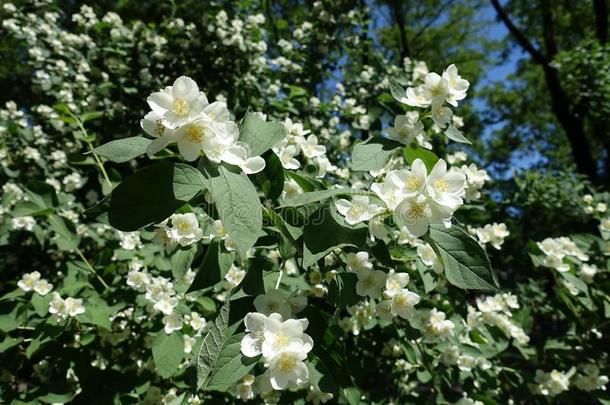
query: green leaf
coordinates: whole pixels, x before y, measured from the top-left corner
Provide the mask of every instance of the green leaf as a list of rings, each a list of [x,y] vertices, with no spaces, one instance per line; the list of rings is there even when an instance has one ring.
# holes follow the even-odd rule
[[[403,148],[403,155],[407,163],[411,165],[416,159],[421,159],[424,163],[427,169],[428,173],[430,173],[432,169],[439,159],[434,153],[424,148],[420,147],[407,146]]]
[[[278,277],[279,277],[279,270],[275,264],[269,259],[265,257],[256,257],[251,259],[249,268],[241,284],[237,288],[247,295],[255,296],[263,294],[274,287]],[[233,295],[233,299],[238,296],[237,293]]]
[[[364,248],[368,235],[368,227],[363,225],[352,228],[342,225],[333,217],[332,210],[327,204],[312,214],[304,228],[303,243],[303,267],[307,268],[312,265],[325,256],[334,249],[346,246],[351,246]]]
[[[231,301],[228,296],[226,301],[206,336],[194,362],[196,369],[196,389],[225,391],[229,390],[235,382],[240,380],[256,365],[258,358],[248,358],[241,355],[240,346],[244,333],[235,334],[245,314],[230,315],[231,305],[240,305],[235,301]],[[234,323],[234,318],[240,319]]]
[[[352,170],[359,171],[369,171],[382,169],[387,163],[396,150],[402,146],[399,142],[379,137],[370,138],[364,142],[355,145],[352,154]]]
[[[165,162],[161,162],[145,168],[133,174],[115,188],[110,196],[110,201],[108,207],[108,218],[110,225],[122,231],[135,231],[145,226],[163,221],[202,190],[204,182],[203,176],[198,170],[188,165]],[[99,217],[100,207],[94,206],[90,211]]]
[[[52,295],[53,294],[49,293],[44,296],[40,295],[41,294],[34,293],[32,297],[31,302],[37,315],[43,317],[47,315],[50,301],[52,300]]]
[[[254,113],[248,113],[243,120],[240,126],[240,141],[249,147],[250,156],[260,156],[278,142],[285,138],[286,135],[284,125],[279,122],[267,122]]]
[[[169,335],[161,331],[154,341],[152,348],[153,359],[158,373],[162,378],[169,378],[175,373],[182,361],[184,356],[184,342],[182,334],[178,332],[174,332]]]
[[[186,249],[179,249],[172,255],[171,260],[171,264],[172,272],[174,279],[179,280],[183,277],[189,268],[190,268],[194,258],[197,251],[197,245],[195,244]]]
[[[91,112],[86,112],[80,115],[79,118],[81,121],[83,123],[99,118],[103,116],[103,112],[101,111],[89,111]]]
[[[224,253],[221,249],[221,241],[215,239],[209,246],[205,254],[193,281],[187,292],[191,292],[196,291],[210,287],[221,281],[230,268],[233,263],[233,257],[231,253]]]
[[[19,325],[18,324],[12,316],[8,315],[0,315],[0,331],[7,332],[17,329]]]
[[[212,195],[219,215],[223,225],[229,235],[233,240],[240,255],[245,256],[247,250],[253,247],[262,232],[262,209],[257,192],[247,176],[233,173],[221,166],[219,170],[219,176],[212,178],[210,183]]]
[[[467,232],[455,225],[448,229],[442,224],[434,224],[430,226],[429,235],[426,239],[440,257],[443,263],[447,280],[452,284],[458,287],[467,289],[494,290],[498,287],[497,281],[489,260],[484,250]]]
[[[273,151],[267,151],[264,156],[266,163],[264,170],[259,174],[264,178],[262,188],[267,198],[275,202],[281,195],[283,191],[285,178],[284,171],[281,161]]]
[[[73,228],[72,224],[63,218],[56,215],[52,215],[48,217],[48,218],[51,229],[57,234],[56,242],[58,246],[61,250],[71,251],[76,250],[80,242],[80,238],[76,234],[76,232],[68,227],[68,223],[72,229]]]
[[[353,273],[345,272],[336,274],[331,283],[328,292],[328,301],[333,304],[341,308],[349,307],[356,304],[360,299],[356,292],[356,285],[358,281],[357,274]]]
[[[106,302],[106,301],[95,295],[84,300],[85,312],[77,317],[79,321],[86,324],[96,325],[108,330],[112,330],[110,318],[118,310],[117,306],[110,307]]]
[[[406,92],[402,85],[397,81],[393,78],[389,78],[389,82],[390,90],[391,93],[393,98],[397,101],[404,104],[407,98]]]
[[[334,196],[350,194],[354,193],[354,190],[350,188],[337,188],[339,189],[334,189],[315,191],[299,194],[285,200],[282,206],[287,207],[297,207],[325,200]]]
[[[472,144],[460,131],[451,124],[448,124],[448,126],[445,132],[445,135],[450,139],[456,142],[468,144]]]
[[[148,146],[153,140],[140,136],[136,136],[112,141],[97,147],[93,150],[96,154],[116,163],[123,163],[135,158],[145,153]]]

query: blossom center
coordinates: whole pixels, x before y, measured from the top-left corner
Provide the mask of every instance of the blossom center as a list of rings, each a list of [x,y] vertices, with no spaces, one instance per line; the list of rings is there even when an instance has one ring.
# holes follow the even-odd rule
[[[361,217],[364,211],[363,209],[360,205],[354,204],[349,208],[348,212],[348,216],[349,215],[353,217]]]
[[[408,189],[410,190],[414,190],[418,189],[421,185],[421,181],[416,177],[414,176],[410,176],[407,181],[406,184]]]
[[[185,100],[181,99],[174,99],[172,106],[172,109],[175,114],[179,116],[183,116],[187,114],[189,111],[189,106],[187,102]]]
[[[410,205],[408,212],[409,216],[415,218],[422,218],[426,216],[426,204],[422,203],[415,202]]]
[[[274,339],[274,343],[277,347],[282,348],[286,347],[288,343],[288,338],[282,333],[280,333],[276,335]]]
[[[296,364],[296,360],[292,357],[288,355],[283,355],[280,359],[278,363],[278,368],[283,372],[290,372],[295,368]]]
[[[163,133],[165,129],[165,127],[162,121],[162,120],[158,119],[160,120],[156,120],[155,124],[156,124],[155,128],[153,131],[153,133],[157,136],[161,136]]]
[[[192,125],[194,126],[189,126],[186,130],[186,137],[191,141],[197,143],[201,143],[202,139],[203,141],[204,132],[202,128],[198,126]]]
[[[447,181],[443,179],[438,179],[434,184],[435,189],[441,192],[446,192],[448,189],[448,185]]]

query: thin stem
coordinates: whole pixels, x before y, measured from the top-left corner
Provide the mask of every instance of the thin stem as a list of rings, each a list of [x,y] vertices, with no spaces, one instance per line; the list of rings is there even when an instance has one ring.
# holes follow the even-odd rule
[[[75,119],[78,125],[81,132],[83,133],[85,142],[86,142],[91,153],[105,180],[109,188],[112,188],[112,184],[102,162],[99,157],[95,152],[92,143],[88,139],[88,134],[84,127],[82,122],[75,114],[68,110],[69,115],[74,119]]]
[[[83,261],[88,268],[96,277],[102,284],[105,288],[105,289],[109,289],[110,288],[104,280],[99,275],[94,268],[86,258],[80,249],[77,246],[76,251],[79,256]]]
[[[284,271],[285,270],[281,269],[280,272],[278,279],[275,286],[275,289],[278,289],[280,285]]]

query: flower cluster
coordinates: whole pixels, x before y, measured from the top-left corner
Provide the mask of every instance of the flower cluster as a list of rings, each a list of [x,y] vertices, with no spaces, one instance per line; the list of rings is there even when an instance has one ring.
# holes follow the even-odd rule
[[[584,252],[568,237],[561,237],[557,238],[547,238],[542,241],[537,243],[538,248],[546,255],[542,264],[547,267],[552,268],[562,273],[570,271],[570,265],[563,260],[567,257],[572,257],[584,262],[588,261],[589,259],[588,255]]]
[[[476,328],[481,322],[492,326],[496,326],[508,336],[514,338],[518,343],[523,345],[529,343],[529,337],[522,328],[511,319],[514,310],[520,307],[516,297],[509,293],[504,293],[493,296],[489,296],[484,299],[476,298],[477,309],[469,305],[467,321],[470,328]]]
[[[25,292],[33,291],[40,295],[44,296],[53,290],[53,285],[45,279],[41,278],[41,274],[37,271],[32,272],[24,274],[21,279],[17,284],[19,288]]]
[[[58,321],[63,321],[71,317],[75,317],[79,315],[84,313],[86,309],[83,305],[83,300],[79,298],[68,297],[63,300],[57,292],[54,292],[48,308],[49,313],[55,316]]]
[[[443,71],[441,75],[433,72],[427,73],[424,79],[424,83],[416,87],[409,87],[406,91],[406,98],[399,100],[403,103],[414,107],[431,108],[430,115],[436,125],[441,128],[445,128],[451,120],[453,113],[449,107],[444,106],[445,102],[452,106],[457,107],[459,101],[465,98],[469,86],[469,82],[460,76],[455,65],[450,65]]]
[[[269,383],[272,389],[281,390],[291,387],[298,387],[306,383],[309,379],[309,372],[304,362],[307,358],[307,354],[313,349],[313,341],[310,336],[304,333],[309,323],[307,319],[284,319],[277,311],[267,315],[257,312],[251,312],[246,315],[244,321],[248,334],[241,340],[241,352],[248,357],[254,357],[262,355],[267,370],[261,378]],[[262,392],[269,391],[263,389]]]
[[[151,110],[141,121],[141,125],[144,131],[155,138],[146,151],[152,155],[163,149],[171,143],[177,143],[178,149],[183,158],[188,161],[195,161],[203,152],[208,159],[215,163],[225,162],[239,167],[247,174],[257,173],[264,169],[265,165],[264,159],[258,156],[250,157],[246,146],[239,142],[239,129],[236,123],[231,120],[229,112],[225,103],[221,101],[209,103],[205,93],[200,91],[196,82],[189,77],[181,76],[172,85],[150,95],[147,100]]]
[[[178,246],[185,247],[198,242],[203,238],[203,232],[199,225],[196,215],[193,213],[187,213],[183,214],[174,214],[166,221],[158,225],[153,241],[164,246],[167,251],[171,252]],[[171,227],[168,226],[168,221],[171,222]]]
[[[416,159],[409,169],[403,169],[390,171],[381,183],[373,183],[371,189],[386,205],[386,207],[394,213],[394,220],[400,226],[406,226],[413,236],[420,237],[426,233],[430,224],[437,224],[442,223],[450,227],[452,215],[463,202],[466,178],[461,172],[453,169],[447,170],[447,163],[441,159],[434,166],[429,174],[424,163],[421,159]],[[370,208],[363,212],[370,213],[366,216],[353,203],[350,209],[359,213],[361,218],[367,218],[371,212]]]
[[[488,243],[492,245],[495,249],[500,250],[505,238],[509,236],[510,234],[505,223],[494,223],[490,224],[486,224],[483,228],[475,228],[469,227],[469,232],[477,237],[480,243],[484,245]]]

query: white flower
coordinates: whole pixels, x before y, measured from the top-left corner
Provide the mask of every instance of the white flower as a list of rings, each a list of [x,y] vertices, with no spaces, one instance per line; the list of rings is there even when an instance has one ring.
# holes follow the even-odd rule
[[[326,147],[322,145],[318,145],[318,141],[317,136],[313,135],[308,135],[307,140],[301,143],[301,149],[304,156],[310,159],[316,157],[326,154]]]
[[[175,214],[171,216],[172,229],[176,241],[182,246],[188,246],[199,241],[203,236],[203,231],[200,229],[198,221],[194,213],[186,213],[184,214]]]
[[[299,152],[297,146],[293,145],[289,145],[282,148],[274,148],[275,151],[279,158],[281,162],[283,167],[286,169],[294,170],[299,169],[300,163],[295,157]]]
[[[412,164],[409,170],[398,170],[389,172],[386,181],[393,186],[399,188],[403,198],[414,197],[424,192],[425,190],[427,178],[427,170],[424,162],[420,159],[416,159]]]
[[[608,217],[601,220],[600,221],[600,230],[603,232],[610,232],[610,217]]]
[[[265,328],[263,334],[262,353],[265,358],[271,359],[286,351],[300,352],[305,355],[313,348],[313,341],[309,335],[303,333],[308,325],[308,319],[289,319],[282,322],[277,316],[269,316],[265,321]]]
[[[476,236],[482,244],[491,243],[494,248],[499,250],[504,240],[510,233],[504,223],[495,223],[491,224],[486,224],[483,228],[479,228],[475,229]]]
[[[230,145],[237,141],[238,136],[231,125],[228,129],[231,131],[226,131],[226,136],[221,137],[219,134],[219,128],[217,124],[211,120],[206,118],[199,118],[187,123],[176,130],[174,137],[177,143],[180,154],[188,161],[194,161],[200,156],[201,152],[205,151],[209,158],[216,163],[220,162],[222,154]],[[149,153],[157,153],[149,151]]]
[[[32,291],[41,277],[41,274],[37,271],[32,272],[24,274],[21,280],[17,284],[19,288],[26,292]]]
[[[43,296],[44,296],[53,290],[53,285],[46,280],[45,279],[41,279],[36,282],[34,286],[34,291],[39,294]]]
[[[457,107],[457,101],[464,99],[470,83],[459,75],[457,67],[453,64],[445,69],[442,74],[442,78],[448,83],[449,95],[447,102],[452,105]]]
[[[254,398],[254,394],[253,385],[255,381],[255,377],[251,374],[246,374],[242,380],[242,381],[237,384],[235,390],[236,388],[236,397],[241,400],[248,400]]]
[[[381,290],[385,283],[386,275],[383,271],[366,269],[361,269],[357,271],[358,281],[356,285],[356,291],[358,295],[363,296],[368,296],[372,298],[377,298],[381,297]]]
[[[448,171],[445,160],[439,159],[428,176],[426,182],[426,193],[438,204],[453,210],[457,209],[463,202],[462,197],[464,194],[464,190],[466,183],[466,178],[463,173],[457,171],[452,169]]]
[[[420,258],[425,265],[433,268],[434,272],[438,274],[442,273],[443,269],[443,266],[436,253],[432,247],[427,243],[423,244],[417,245],[417,253]]]
[[[425,334],[428,336],[444,339],[450,336],[453,332],[455,326],[453,322],[445,319],[446,317],[445,313],[434,308],[428,313],[428,320],[425,326]]]
[[[272,359],[269,366],[269,376],[272,387],[277,390],[282,390],[288,387],[290,383],[297,385],[307,382],[309,378],[308,370],[303,361],[307,358],[307,354],[300,350],[288,350],[282,352]]]
[[[366,221],[372,218],[380,212],[381,208],[374,204],[369,204],[369,196],[364,196],[354,195],[351,201],[344,199],[338,199],[335,203],[338,212],[345,217],[346,222],[351,225]]]
[[[199,334],[205,327],[207,323],[205,318],[200,316],[197,312],[191,312],[189,321],[189,325]]]
[[[304,192],[302,188],[300,186],[294,179],[290,178],[289,180],[285,180],[283,189],[282,196],[283,199],[290,198],[303,193]]]
[[[599,368],[593,364],[588,364],[583,367],[583,373],[576,376],[575,383],[576,387],[581,390],[590,392],[599,389],[606,391],[606,384],[608,384],[609,380],[608,376],[599,374],[600,372]]]
[[[242,354],[248,357],[255,357],[262,354],[262,346],[264,339],[264,332],[267,319],[267,316],[261,313],[250,312],[245,316],[244,321],[247,334],[244,337],[241,342],[240,347]],[[271,315],[271,317],[276,317],[281,321],[281,316],[276,313]]]
[[[156,301],[153,306],[154,309],[161,312],[166,315],[170,315],[173,314],[174,309],[178,304],[178,299],[167,292],[161,292],[154,297],[153,300]]]
[[[424,130],[424,127],[420,120],[418,115],[413,116],[413,115],[408,114],[406,115],[399,115],[394,118],[394,126],[385,130],[390,138],[406,145],[409,145],[416,141],[418,136],[422,134]]]
[[[146,271],[130,270],[127,276],[127,285],[137,290],[144,290],[150,282],[150,276]]]
[[[358,271],[364,269],[372,269],[373,265],[369,258],[369,253],[365,251],[361,251],[356,253],[348,253],[346,256],[346,266],[348,271]]]
[[[420,296],[417,294],[412,292],[407,289],[403,289],[393,295],[391,299],[390,304],[391,311],[393,315],[397,315],[405,319],[409,319],[414,313],[414,307],[420,300]]]
[[[584,281],[588,283],[592,283],[594,276],[598,273],[598,269],[595,265],[591,265],[584,263],[580,269],[580,274]]]
[[[386,297],[391,298],[404,289],[408,283],[410,278],[408,273],[397,273],[392,269],[387,275],[385,285],[385,289],[384,294]]]
[[[407,198],[397,206],[394,216],[396,223],[400,226],[405,226],[412,235],[416,237],[420,237],[426,233],[431,223],[439,223],[448,221],[452,215],[450,210],[435,203],[432,199],[421,194],[416,197]]]
[[[188,354],[192,352],[193,345],[196,343],[197,339],[195,337],[191,337],[187,335],[185,335],[183,336],[184,346],[184,351],[187,355]]]
[[[27,231],[32,231],[36,223],[35,219],[31,216],[20,216],[22,217],[18,217],[12,218],[12,228],[16,230],[23,229]]]
[[[164,326],[164,330],[166,334],[170,334],[174,331],[181,330],[183,325],[183,321],[181,316],[176,313],[172,313],[165,315],[162,319]]]
[[[200,91],[195,81],[186,76],[182,76],[175,80],[172,86],[165,87],[163,90],[153,93],[148,97],[147,101],[151,109],[163,119],[164,125],[170,128],[176,128],[188,121],[191,117],[196,117],[203,112],[205,107],[208,106],[208,101],[204,93]]]
[[[54,315],[60,320],[64,320],[70,317],[75,317],[85,312],[85,308],[82,304],[83,300],[69,297],[64,300],[57,292],[55,292],[52,299],[49,304],[49,313]]]
[[[240,284],[246,274],[246,271],[232,264],[230,268],[224,277],[228,284],[230,288],[233,288]]]
[[[446,127],[449,122],[451,121],[453,114],[452,110],[450,108],[439,105],[432,105],[431,113],[431,117],[436,125],[442,129]]]
[[[287,301],[284,293],[278,289],[274,289],[265,294],[257,296],[253,302],[257,312],[267,315],[271,315],[273,313],[277,313],[281,315],[283,319],[291,318],[292,314],[291,306]]]

